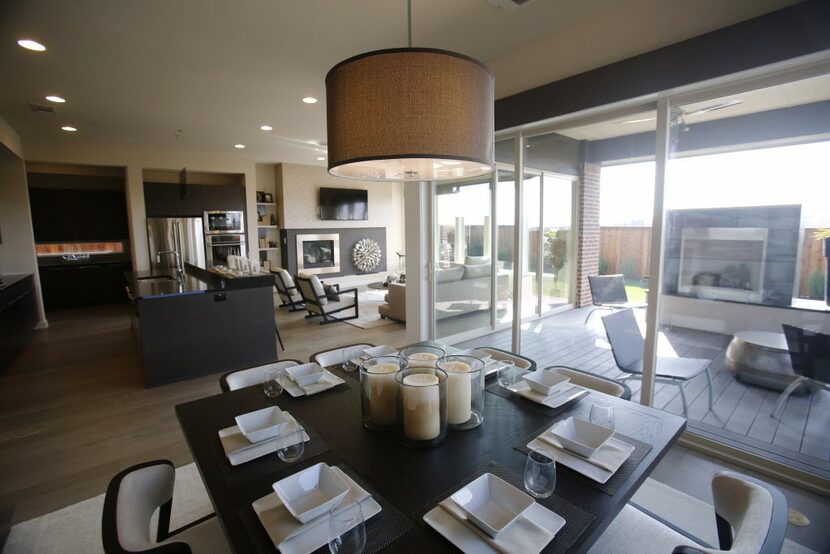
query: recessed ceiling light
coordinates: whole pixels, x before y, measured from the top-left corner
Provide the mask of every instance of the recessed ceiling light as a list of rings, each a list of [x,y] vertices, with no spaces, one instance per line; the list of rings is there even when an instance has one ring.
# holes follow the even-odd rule
[[[67,126],[62,126],[61,129],[67,132],[75,132],[78,130],[75,127],[66,125]]]
[[[269,125],[264,125],[260,126],[260,129],[264,131],[269,131],[273,130],[273,127]]]
[[[54,95],[50,95],[45,97],[46,100],[56,103],[65,103],[66,101],[65,99],[59,96]]]
[[[243,149],[247,147],[243,144],[236,144],[235,143],[234,148],[239,149]]]
[[[318,102],[318,100],[317,98],[308,96],[309,97],[305,97],[301,100],[305,103],[309,104],[313,104]]]
[[[322,156],[315,158],[319,161],[324,161],[326,158]]]
[[[30,39],[21,39],[17,41],[18,45],[26,49],[34,51],[45,51],[46,47],[42,44]]]

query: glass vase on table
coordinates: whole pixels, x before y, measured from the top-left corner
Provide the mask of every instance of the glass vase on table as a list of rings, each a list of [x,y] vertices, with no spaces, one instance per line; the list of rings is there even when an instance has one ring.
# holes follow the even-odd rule
[[[330,512],[328,532],[328,543],[329,551],[333,554],[359,554],[365,550],[367,539],[366,529],[361,507],[358,502],[348,502],[341,505],[333,507]]]

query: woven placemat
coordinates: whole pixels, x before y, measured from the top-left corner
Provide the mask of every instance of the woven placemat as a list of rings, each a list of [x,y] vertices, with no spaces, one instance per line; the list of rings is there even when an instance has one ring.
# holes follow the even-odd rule
[[[545,499],[536,499],[540,504],[564,518],[566,522],[564,526],[541,552],[546,554],[566,552],[586,530],[595,518],[592,514],[574,505],[565,499],[554,494]],[[462,487],[488,471],[520,490],[524,490],[523,477],[506,467],[495,462],[491,462],[483,468],[476,471],[456,486],[439,495],[420,509],[413,513],[413,519],[426,526],[422,517],[439,503]]]
[[[336,365],[324,368],[334,373],[340,377],[349,379],[359,382],[359,375],[360,373],[358,367],[351,371],[347,371],[342,368],[340,363]]]
[[[630,476],[639,464],[650,451],[653,446],[617,432],[613,437],[636,447],[629,457],[613,475],[604,483],[599,483],[564,465],[557,464],[557,471],[567,472],[588,483],[595,488],[609,495],[613,496]],[[539,428],[514,447],[518,451],[527,454],[529,450],[526,445],[551,427],[556,422],[549,422]]]

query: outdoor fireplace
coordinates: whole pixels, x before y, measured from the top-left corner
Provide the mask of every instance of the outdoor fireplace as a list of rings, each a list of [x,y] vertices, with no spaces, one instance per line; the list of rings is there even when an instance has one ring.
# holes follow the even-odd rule
[[[315,234],[301,235],[296,235],[297,263],[298,272],[310,274],[335,273],[340,272],[339,234]]]
[[[750,302],[761,302],[763,298],[764,277],[767,251],[768,229],[764,228],[711,227],[707,228],[683,228],[682,235],[678,284],[678,293],[702,298]]]

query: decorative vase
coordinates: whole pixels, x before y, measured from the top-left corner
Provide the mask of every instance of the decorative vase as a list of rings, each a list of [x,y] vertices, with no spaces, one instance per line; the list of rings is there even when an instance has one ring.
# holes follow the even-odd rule
[[[477,427],[483,422],[484,400],[484,362],[480,359],[475,357],[462,355],[449,355],[438,360],[437,367],[447,373],[448,377],[447,393],[448,403],[447,427],[451,430],[469,430]]]
[[[395,379],[398,384],[398,406],[397,425],[399,437],[402,444],[413,449],[434,448],[445,441],[447,430],[447,373],[434,367],[409,367],[395,373]]]
[[[393,428],[397,422],[399,387],[394,375],[402,369],[406,369],[407,365],[406,360],[399,356],[381,356],[366,360],[360,367],[360,377],[362,412],[362,421],[365,428],[374,430]]]
[[[445,351],[440,348],[429,346],[412,346],[404,349],[400,351],[400,355],[405,358],[410,367],[436,367],[436,362],[445,355]]]

